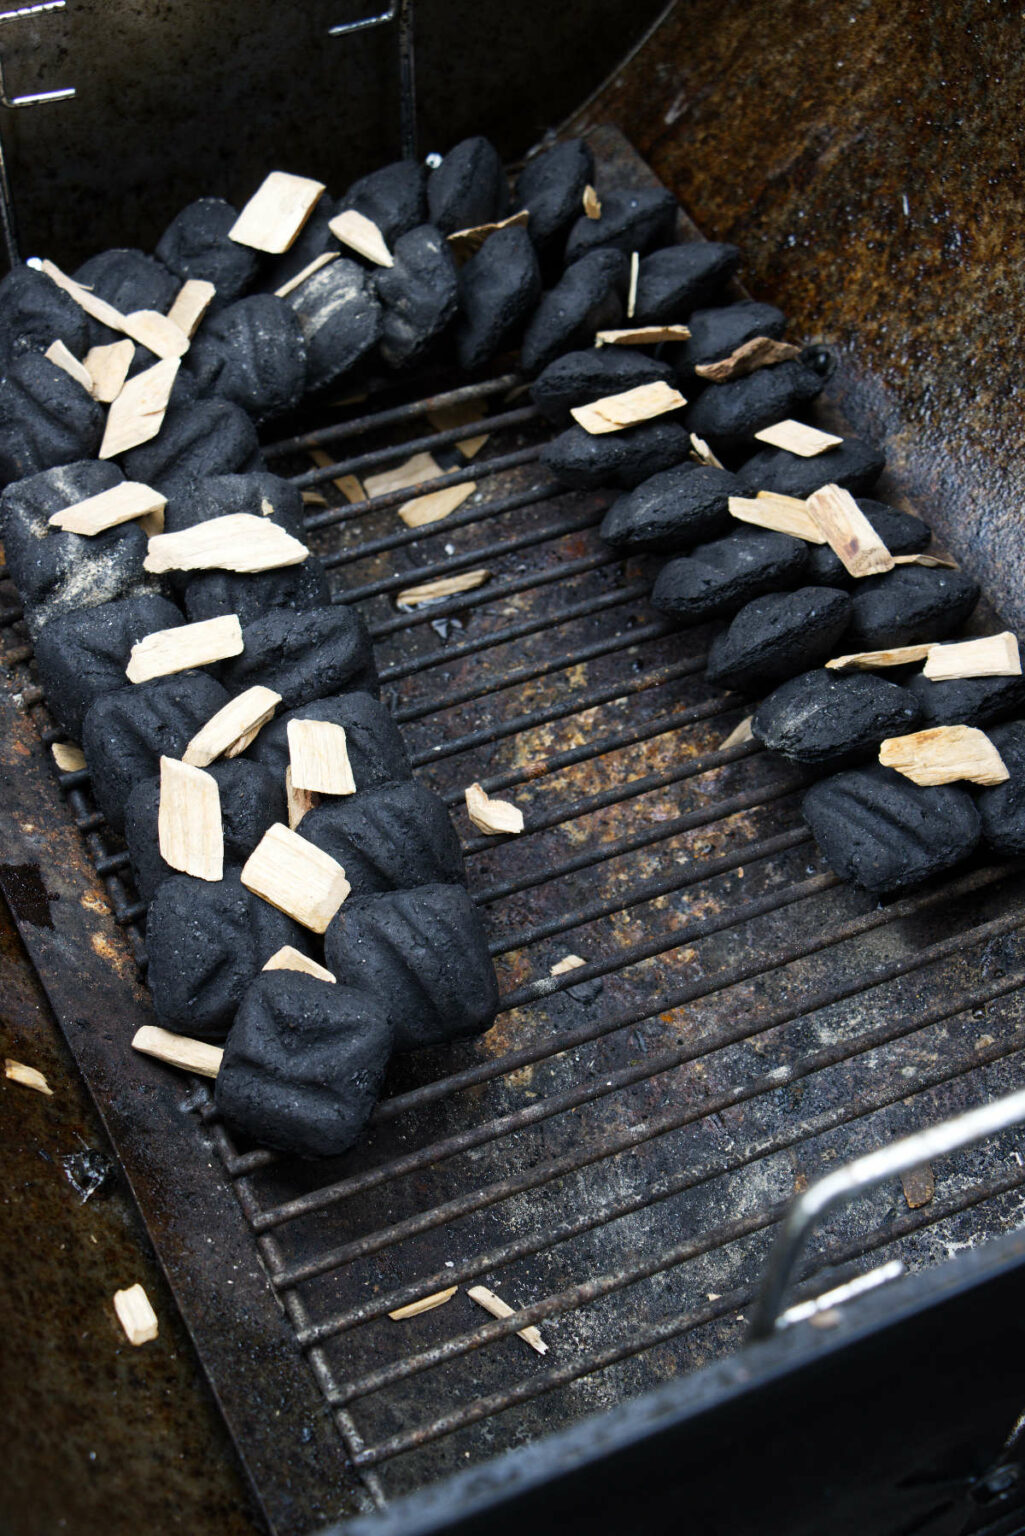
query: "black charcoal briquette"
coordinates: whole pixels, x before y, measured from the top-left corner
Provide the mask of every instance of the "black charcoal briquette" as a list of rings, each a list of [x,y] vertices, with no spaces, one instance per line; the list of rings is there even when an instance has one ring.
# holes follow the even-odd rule
[[[222,198],[202,197],[184,207],[168,225],[155,249],[156,256],[170,272],[182,280],[200,280],[213,283],[216,291],[213,303],[218,306],[231,303],[241,296],[256,274],[258,263],[258,252],[231,239],[228,234],[238,218],[237,210]]]
[[[343,605],[330,605],[302,612],[283,611],[272,613],[246,626],[243,631],[244,651],[222,667],[222,680],[233,695],[258,683],[268,687],[282,695],[281,711],[348,690],[378,691],[377,674],[370,637],[361,616]]]
[[[824,381],[822,375],[795,358],[719,384],[710,384],[687,409],[685,423],[691,432],[730,447],[738,447],[758,431],[781,420],[790,418],[821,392]]]
[[[1025,707],[1025,678],[1020,675],[956,679],[934,681],[919,672],[910,679],[907,686],[919,702],[923,727],[958,724],[981,727],[1021,712]]]
[[[969,617],[979,598],[978,585],[962,571],[909,565],[897,567],[884,575],[858,580],[853,591],[853,608],[849,641],[851,650],[872,650],[943,640],[955,634]]]
[[[572,263],[590,251],[607,246],[613,246],[628,255],[635,251],[641,254],[672,241],[675,234],[678,206],[671,192],[660,187],[606,192],[601,194],[601,216],[595,220],[582,213],[571,228],[566,247],[566,262]]]
[[[728,505],[729,497],[741,494],[735,477],[723,469],[691,463],[685,463],[654,476],[617,500],[605,516],[600,529],[601,538],[614,547],[637,553],[684,553],[703,541],[711,540],[731,527]]]
[[[1011,776],[1003,783],[983,789],[978,793],[977,803],[985,839],[996,852],[1007,857],[1017,857],[1025,853],[1025,721],[1017,720],[997,727],[988,733]]]
[[[411,778],[403,782],[389,783],[345,797],[327,797],[302,819],[302,835],[336,859],[343,867],[355,897],[430,884],[466,883],[458,834],[441,798]]]
[[[740,259],[739,249],[731,244],[706,241],[689,241],[654,251],[639,262],[633,324],[674,323],[685,320],[700,306],[712,305],[736,270]]]
[[[402,235],[392,247],[393,267],[381,269],[377,277],[377,292],[383,306],[382,329],[380,349],[384,361],[392,368],[404,367],[420,360],[446,329],[456,313],[458,302],[458,281],[455,263],[446,239],[433,225],[422,225]]]
[[[254,471],[263,467],[256,430],[248,415],[238,406],[227,400],[212,399],[168,409],[159,435],[122,455],[120,461],[126,476],[158,489],[170,499],[179,494],[189,494],[197,482],[209,476]]]
[[[544,416],[552,422],[567,420],[572,407],[658,381],[675,388],[675,374],[670,366],[632,348],[616,346],[591,347],[567,353],[548,364],[531,386],[531,397]]]
[[[618,327],[623,321],[624,302],[629,275],[629,260],[618,249],[611,248],[590,252],[568,268],[553,288],[543,295],[527,327],[521,347],[521,362],[527,373],[539,372],[564,352],[591,345],[598,330]]]
[[[786,681],[760,704],[752,719],[752,733],[764,746],[795,762],[812,765],[838,764],[863,753],[874,752],[882,740],[916,730],[922,714],[912,692],[883,677],[867,672],[842,673],[821,668]]]
[[[744,300],[728,305],[694,310],[687,322],[691,334],[683,349],[682,361],[689,372],[697,366],[725,359],[746,342],[760,336],[778,340],[783,337],[786,325],[786,315],[775,306],[751,300]]]
[[[630,489],[659,472],[677,465],[687,458],[690,448],[690,438],[684,427],[674,421],[653,420],[631,428],[593,436],[578,424],[567,429],[543,447],[541,461],[562,483],[572,488],[615,486]]]
[[[654,606],[683,622],[694,624],[718,617],[730,617],[752,599],[780,587],[791,587],[804,572],[807,546],[803,541],[780,533],[752,528],[734,532],[694,549],[690,555],[668,561],[659,574],[651,597]]]
[[[446,235],[462,230],[501,220],[509,208],[509,188],[498,152],[485,137],[475,136],[462,141],[445,155],[440,165],[431,172],[427,185],[427,201],[430,221]]]
[[[970,795],[957,785],[922,787],[894,771],[876,764],[836,775],[813,786],[803,801],[803,814],[830,866],[840,877],[876,893],[894,893],[947,870],[969,854],[980,838],[980,818]]]
[[[75,281],[90,289],[94,295],[110,304],[123,315],[142,310],[167,314],[181,286],[181,280],[159,260],[136,249],[115,248],[96,254],[81,265],[73,274]],[[90,339],[94,345],[108,344],[122,339],[122,334],[89,317]]]
[[[395,1049],[404,1051],[480,1034],[490,1028],[498,1009],[498,987],[480,915],[461,884],[437,884],[346,900],[325,933],[325,962],[340,984],[358,986],[377,999],[395,1031]]]
[[[320,390],[331,384],[353,368],[374,348],[381,334],[382,316],[371,275],[355,261],[339,258],[315,272],[288,295],[286,301],[297,315],[307,349],[307,390]]]
[[[358,1140],[380,1092],[392,1046],[392,1032],[375,999],[357,988],[339,986],[299,972],[281,970],[257,977],[243,995],[214,1087],[217,1106],[231,1132],[260,1144],[304,1158],[339,1156]]]
[[[779,448],[763,448],[745,462],[736,473],[747,494],[754,495],[761,489],[804,499],[826,484],[835,484],[855,495],[867,494],[871,490],[885,466],[885,454],[876,447],[854,437],[844,439],[841,444],[811,457],[803,457]]]
[[[829,660],[849,622],[852,602],[845,593],[834,588],[803,587],[794,592],[765,594],[745,605],[733,619],[726,631],[715,638],[709,650],[707,678],[717,685],[754,694]]]
[[[105,420],[105,410],[74,378],[39,352],[26,352],[15,359],[0,380],[0,482],[4,485],[49,468],[92,456],[100,446]]]
[[[288,303],[271,294],[261,293],[240,299],[209,317],[191,345],[186,361],[201,393],[233,401],[259,422],[296,408],[302,396],[306,379],[306,346],[298,316]]]
[[[194,573],[183,588],[182,599],[189,622],[197,622],[223,615],[236,614],[244,627],[273,611],[303,612],[330,604],[330,589],[326,572],[320,560],[311,555],[299,565],[250,574],[216,571]]]
[[[410,778],[411,770],[408,754],[399,730],[386,707],[366,691],[351,691],[321,698],[275,716],[260,732],[249,750],[249,754],[267,767],[282,783],[289,758],[287,732],[290,721],[298,719],[318,720],[341,726],[345,730],[347,751],[358,797],[365,791]]]
[[[920,553],[927,548],[931,539],[930,529],[920,519],[900,510],[867,498],[857,498],[857,504],[892,555]],[[857,579],[850,576],[837,555],[828,544],[812,546],[809,553],[808,575],[816,584],[853,587]]]
[[[45,352],[55,340],[61,340],[75,356],[81,357],[88,348],[88,323],[86,315],[73,298],[43,273],[22,264],[8,272],[0,283],[0,374],[5,373],[16,358],[27,352]]]
[[[416,226],[426,224],[428,216],[426,192],[427,170],[419,161],[401,160],[384,166],[353,183],[337,205],[336,214],[352,208],[376,224],[389,248]]]
[[[492,234],[459,271],[459,314],[455,330],[456,351],[461,367],[469,371],[482,367],[504,345],[512,345],[540,297],[541,281],[536,253],[527,233],[520,227],[510,227]]]
[[[584,189],[593,179],[594,163],[591,147],[582,139],[571,139],[559,143],[528,160],[518,179],[516,193],[516,205],[529,211],[528,233],[540,252],[557,245],[581,212]]]
[[[276,523],[297,539],[303,540],[303,504],[300,490],[289,481],[264,469],[244,474],[215,474],[204,477],[169,497],[164,513],[165,532],[178,532],[204,522],[224,516],[242,514],[265,517]]]

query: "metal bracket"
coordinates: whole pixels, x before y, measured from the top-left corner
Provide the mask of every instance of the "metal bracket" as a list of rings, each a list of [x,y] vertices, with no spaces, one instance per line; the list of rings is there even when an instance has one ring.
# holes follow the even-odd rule
[[[811,1185],[791,1204],[769,1257],[760,1293],[752,1313],[748,1343],[771,1337],[778,1327],[781,1303],[802,1250],[813,1227],[826,1213],[875,1187],[926,1162],[978,1142],[1025,1121],[1025,1091],[1020,1091],[903,1139],[860,1158]]]
[[[399,73],[400,79],[400,141],[402,158],[413,160],[417,159],[417,141],[414,40],[414,0],[392,0],[387,10],[374,15],[335,25],[328,29],[328,35],[334,37],[348,35],[368,30],[398,20]]]
[[[21,260],[17,237],[13,198],[8,172],[2,134],[0,132],[0,222],[8,258],[12,268],[20,264]],[[0,105],[9,110],[17,110],[68,99],[76,95],[75,87],[69,87],[12,97],[8,92],[4,71],[3,58],[0,54]],[[44,13],[65,9],[66,0],[40,0],[40,3],[31,4],[0,13],[0,24],[27,19]]]

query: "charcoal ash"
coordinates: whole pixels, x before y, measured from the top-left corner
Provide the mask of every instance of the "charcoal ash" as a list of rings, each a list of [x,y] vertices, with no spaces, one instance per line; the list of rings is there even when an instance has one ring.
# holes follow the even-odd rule
[[[615,247],[591,252],[569,266],[554,287],[544,294],[528,324],[521,348],[521,363],[527,373],[539,372],[568,350],[578,349],[592,343],[596,331],[619,327],[624,317],[624,304],[629,277],[629,259]]]
[[[824,380],[822,375],[797,359],[791,359],[726,382],[708,385],[688,407],[685,418],[688,429],[703,438],[708,438],[726,450],[741,448],[755,433],[776,422],[795,416],[822,391]]]
[[[157,437],[120,455],[119,461],[127,477],[154,487],[171,500],[177,495],[188,495],[197,482],[214,475],[254,472],[264,468],[255,427],[246,412],[229,400],[211,399],[169,408]]]
[[[95,455],[100,446],[105,422],[105,411],[75,379],[39,352],[27,352],[15,358],[0,381],[0,482],[5,486],[38,472]]]
[[[307,352],[306,386],[309,391],[322,390],[353,370],[376,346],[381,336],[382,316],[372,275],[356,262],[343,257],[335,260],[312,274],[288,295],[286,301],[298,317]]]
[[[332,856],[343,866],[354,897],[428,885],[466,883],[460,841],[442,798],[412,779],[367,788],[356,774],[357,794],[327,799],[306,814],[301,824],[302,836]]]
[[[440,231],[432,225],[424,224],[405,232],[392,246],[393,267],[381,269],[376,278],[377,294],[382,306],[381,356],[388,366],[397,369],[419,362],[445,332],[457,313],[459,288],[457,270],[448,242]]]
[[[944,640],[957,633],[974,610],[979,596],[979,586],[962,571],[909,565],[898,567],[882,575],[859,580],[854,587],[850,640],[851,649],[871,650]]]
[[[541,281],[536,252],[524,228],[514,226],[495,232],[463,266],[458,275],[459,313],[455,328],[455,344],[460,367],[471,372],[481,368],[503,347],[515,343],[540,298]]]
[[[923,726],[962,724],[981,727],[1022,712],[1025,708],[1025,678],[1020,675],[955,679],[934,681],[920,672],[910,679],[907,686],[919,702]]]
[[[285,611],[269,613],[243,628],[244,652],[223,664],[221,675],[225,685],[233,695],[259,683],[281,694],[283,711],[348,690],[379,691],[372,645],[364,620],[353,610],[339,603],[301,612]]]
[[[605,516],[600,531],[601,538],[614,547],[636,553],[684,553],[734,527],[729,514],[728,499],[741,493],[735,477],[726,470],[685,462],[672,469],[659,473],[616,500]]]
[[[376,999],[357,988],[333,984],[306,974],[281,970],[257,977],[244,992],[215,1084],[216,1105],[232,1133],[307,1159],[341,1155],[357,1141],[380,1093],[392,1045],[392,1031]]]
[[[601,216],[594,220],[582,212],[570,229],[564,256],[568,265],[589,252],[604,247],[614,247],[629,256],[634,250],[642,255],[658,246],[669,244],[675,237],[678,206],[672,192],[660,187],[612,191],[601,194]]]
[[[115,248],[97,254],[85,261],[73,274],[74,280],[111,305],[124,316],[143,309],[167,314],[181,286],[181,280],[158,259],[137,249]],[[122,339],[121,333],[88,316],[90,345],[105,345]]]
[[[43,273],[25,265],[14,267],[0,282],[0,374],[5,374],[13,362],[25,353],[44,353],[56,339],[62,341],[75,356],[82,357],[89,346],[88,320],[84,312],[72,297]]]
[[[831,868],[843,879],[879,894],[893,894],[950,869],[971,853],[982,835],[980,818],[970,793],[956,785],[921,787],[899,773],[876,764],[838,774],[811,787],[803,801],[803,815]]]
[[[544,446],[540,456],[541,463],[565,485],[573,489],[609,486],[630,489],[663,470],[671,468],[685,460],[690,452],[690,438],[684,427],[676,421],[654,420],[637,426],[605,434],[593,435],[577,424],[567,429]]]
[[[568,352],[550,362],[531,384],[531,398],[545,417],[551,422],[566,422],[573,407],[650,383],[662,382],[674,388],[675,376],[671,366],[633,348],[612,346],[598,348],[591,346],[586,349]]]
[[[732,617],[749,601],[782,587],[791,587],[804,575],[807,545],[801,540],[776,532],[754,528],[734,531],[721,538],[694,548],[691,554],[667,561],[658,575],[652,595],[653,606],[686,624],[697,624],[713,618]]]
[[[236,614],[241,625],[247,626],[272,611],[304,612],[330,605],[330,588],[326,572],[321,562],[312,555],[300,564],[253,574],[213,571],[194,573],[183,588],[182,599],[189,622],[197,622],[223,615]]]
[[[380,230],[387,245],[392,248],[397,240],[415,228],[428,222],[428,212],[426,191],[428,175],[426,168],[418,161],[399,160],[370,173],[353,183],[338,203],[335,214],[352,209],[371,220]]]
[[[250,757],[266,766],[281,783],[289,762],[288,725],[292,720],[317,720],[340,726],[345,730],[347,752],[358,795],[411,778],[412,771],[405,743],[388,709],[377,699],[366,691],[354,690],[321,698],[276,715],[260,732],[248,751]]]
[[[710,648],[707,669],[708,680],[718,686],[750,693],[760,692],[819,665],[831,657],[850,620],[851,602],[846,594],[834,588],[808,586],[789,593],[771,593],[754,599],[738,612],[725,632],[716,637]]]
[[[516,189],[516,206],[529,212],[528,233],[542,257],[559,254],[571,226],[580,215],[585,188],[594,180],[594,157],[589,145],[581,138],[561,142],[529,159],[520,174]]]
[[[901,555],[919,553],[925,550],[931,542],[931,531],[922,520],[908,513],[868,498],[856,498],[858,506],[892,555]],[[817,584],[849,587],[854,588],[857,580],[849,574],[839,558],[828,544],[812,546],[809,553],[808,574]]]
[[[756,453],[737,470],[738,477],[749,496],[765,489],[804,500],[826,484],[834,484],[858,496],[870,492],[885,467],[885,456],[880,448],[852,437],[814,457],[803,457],[778,448],[766,448]]]
[[[215,395],[238,404],[258,423],[298,407],[306,385],[306,344],[298,315],[285,301],[264,292],[244,297],[207,318],[187,353],[187,366],[203,396]]]
[[[498,151],[485,137],[475,136],[463,140],[445,155],[440,165],[431,171],[427,183],[428,220],[446,234],[501,220],[508,211],[510,202],[509,187]]]
[[[304,511],[301,493],[291,482],[265,469],[244,473],[213,474],[200,478],[183,490],[172,492],[164,511],[165,532],[177,532],[220,517],[242,514],[265,517],[283,527],[293,538],[304,540]]]
[[[172,219],[155,247],[155,256],[180,281],[199,280],[212,283],[216,290],[212,305],[218,306],[231,304],[242,295],[255,278],[258,270],[258,252],[229,238],[229,233],[238,218],[237,210],[223,198],[203,197],[190,203]]]
[[[1025,853],[1025,720],[1017,720],[994,728],[988,733],[1009,773],[1009,778],[1001,784],[982,789],[976,797],[984,838],[994,851],[1006,857],[1018,857]]]
[[[644,257],[639,263],[634,318],[634,324],[673,323],[688,319],[693,311],[714,304],[739,267],[740,251],[733,244],[694,240],[667,246]]]
[[[752,735],[767,748],[794,763],[833,767],[845,766],[866,753],[874,754],[882,740],[914,731],[922,721],[920,706],[912,691],[886,678],[867,672],[841,673],[821,667],[790,679],[771,693],[756,709],[751,722]]]

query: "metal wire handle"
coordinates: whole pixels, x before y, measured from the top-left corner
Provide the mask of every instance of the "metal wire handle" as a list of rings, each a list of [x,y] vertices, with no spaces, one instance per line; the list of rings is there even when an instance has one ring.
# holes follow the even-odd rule
[[[0,223],[9,262],[12,268],[20,264],[21,258],[18,244],[12,191],[9,178],[2,136],[0,134]],[[71,87],[10,97],[7,89],[2,56],[0,56],[0,105],[10,110],[23,109],[75,97],[75,88]],[[31,4],[0,13],[0,24],[27,19],[44,13],[65,9],[66,0],[40,0],[40,3]]]
[[[860,1158],[811,1185],[791,1204],[769,1258],[761,1288],[752,1316],[747,1341],[753,1342],[771,1337],[777,1326],[783,1298],[800,1253],[814,1225],[832,1209],[871,1189],[934,1158],[938,1158],[982,1140],[1025,1121],[1025,1089],[900,1140]]]
[[[417,146],[413,0],[392,0],[388,9],[377,14],[329,27],[328,35],[334,37],[365,31],[398,20],[399,73],[400,77],[400,140],[402,158],[412,160],[417,158]]]

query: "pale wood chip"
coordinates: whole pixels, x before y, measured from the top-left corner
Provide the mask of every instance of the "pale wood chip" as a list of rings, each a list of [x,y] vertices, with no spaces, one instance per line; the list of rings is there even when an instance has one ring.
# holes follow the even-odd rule
[[[748,716],[740,721],[720,744],[718,750],[722,751],[754,740],[752,729],[752,716]]]
[[[582,198],[582,204],[585,215],[592,220],[597,220],[601,217],[602,206],[594,185],[589,184],[584,187]]]
[[[594,346],[611,345],[643,346],[666,342],[683,342],[690,338],[690,329],[685,324],[662,324],[620,329],[601,330],[596,333]]]
[[[307,813],[321,802],[318,793],[295,787],[292,782],[291,768],[289,764],[285,770],[285,784],[288,826],[291,831],[296,830]]]
[[[754,438],[771,446],[778,447],[801,457],[814,457],[843,442],[843,438],[792,419],[785,419],[756,432]]]
[[[761,493],[755,498],[729,496],[728,500],[730,515],[743,522],[796,537],[818,545],[826,544],[826,538],[803,500],[773,493]]]
[[[476,569],[456,575],[437,579],[426,583],[401,590],[395,598],[398,606],[417,606],[474,589],[485,583],[490,578],[490,572],[486,569]]]
[[[515,1309],[482,1284],[468,1288],[467,1295],[496,1318],[506,1318],[514,1314]],[[549,1347],[542,1338],[536,1326],[531,1325],[517,1331],[517,1335],[539,1354],[546,1354]]]
[[[477,487],[476,482],[472,481],[450,486],[403,503],[397,508],[399,517],[408,527],[420,527],[442,520],[450,515],[475,493]]]
[[[332,972],[292,946],[286,945],[278,949],[262,966],[262,971],[285,970],[295,971],[310,975],[318,979],[332,984],[336,983],[336,976]]]
[[[959,569],[957,562],[947,557],[943,557],[925,553],[916,553],[912,554],[893,556],[894,565],[916,565],[929,568]]]
[[[301,499],[304,505],[311,505],[321,507],[328,507],[327,499],[321,493],[310,490],[303,490],[301,493]]]
[[[16,1083],[29,1088],[45,1096],[54,1096],[43,1073],[37,1069],[10,1058],[5,1058],[4,1065],[5,1078]]]
[[[382,267],[389,268],[394,267],[394,259],[378,225],[355,209],[348,209],[337,215],[329,221],[328,227],[340,242],[368,260]]]
[[[241,573],[254,573],[293,566],[304,562],[309,556],[308,547],[273,520],[250,513],[233,513],[201,522],[189,527],[150,538],[143,568],[153,574],[191,570],[224,570]]]
[[[840,671],[857,670],[871,670],[914,663],[927,658],[934,643],[918,643],[909,646],[847,654],[830,660],[825,663],[826,668]]]
[[[275,296],[283,299],[301,286],[311,276],[325,266],[338,259],[340,252],[324,252],[317,256],[291,278],[275,290]]]
[[[1013,632],[1003,632],[996,635],[953,643],[932,645],[924,666],[924,675],[934,681],[999,676],[1021,676],[1022,670],[1017,637]]]
[[[909,1209],[919,1209],[932,1203],[935,1191],[935,1180],[933,1171],[930,1165],[926,1163],[901,1175],[902,1190]]]
[[[367,493],[357,476],[349,474],[334,478],[331,482],[343,495],[350,504],[367,500]],[[311,459],[317,467],[326,468],[333,462],[331,455],[323,449],[315,448],[309,451]],[[319,504],[327,505],[326,500],[318,496]],[[304,493],[304,500],[308,494],[314,495],[318,493]]]
[[[678,409],[687,403],[682,394],[663,381],[655,381],[600,399],[590,404],[573,407],[570,412],[574,420],[593,436],[615,431]]]
[[[626,319],[633,319],[635,314],[638,282],[639,276],[639,252],[634,250],[631,254],[626,314]]]
[[[137,1347],[157,1338],[159,1330],[158,1321],[143,1285],[137,1283],[126,1289],[118,1290],[113,1296],[113,1305],[119,1321],[130,1344]]]
[[[859,507],[850,492],[830,483],[815,491],[807,500],[808,512],[851,577],[860,578],[881,574],[893,569],[894,561],[884,542]]]
[[[243,649],[242,631],[237,615],[232,614],[151,633],[132,646],[126,675],[131,683],[141,683],[152,678],[199,667],[240,654]]]
[[[87,498],[55,513],[48,519],[49,525],[65,531],[85,536],[94,536],[121,524],[155,514],[162,518],[167,498],[159,492],[143,483],[126,480],[102,492]]]
[[[335,723],[309,718],[289,720],[286,728],[292,788],[314,793],[344,796],[355,793],[356,786],[348,754],[345,728]]]
[[[223,1047],[168,1031],[160,1027],[147,1025],[139,1028],[132,1039],[132,1047],[141,1053],[198,1075],[215,1078],[220,1068],[224,1052]]]
[[[396,1321],[405,1320],[444,1305],[456,1294],[458,1287],[452,1286],[443,1290],[421,1298],[416,1301],[399,1308],[388,1313],[389,1318]]]
[[[62,340],[56,339],[46,350],[45,355],[47,359],[64,371],[91,395],[93,388],[92,377],[85,365],[74,355]]]
[[[892,768],[921,786],[940,785],[964,780],[988,786],[1007,781],[1009,773],[992,741],[979,729],[962,725],[936,727],[885,740],[880,745],[879,760],[883,766]]]
[[[424,417],[437,432],[447,431],[483,420],[488,414],[488,400],[478,397],[428,409]]]
[[[365,477],[363,483],[368,500],[395,491],[414,488],[423,482],[439,477],[445,472],[429,452],[419,452],[402,463],[373,475]]]
[[[524,830],[524,817],[522,811],[510,802],[489,797],[480,784],[474,781],[465,791],[465,802],[470,821],[481,832],[494,835],[521,834]]]
[[[280,822],[269,828],[243,867],[240,880],[245,887],[314,932],[323,933],[351,890],[342,866],[328,854]]]
[[[570,954],[552,965],[549,970],[550,976],[558,976],[569,973],[584,966],[586,962],[583,958],[575,954]]]
[[[167,318],[179,327],[188,339],[192,339],[216,294],[215,284],[206,280],[196,279],[188,279],[183,284],[168,313]]]
[[[189,340],[175,323],[154,311],[139,311],[126,315],[65,274],[53,263],[47,260],[37,262],[33,260],[30,264],[47,275],[74,299],[84,311],[103,324],[130,337],[163,359],[180,357],[188,350]]]
[[[156,437],[161,429],[180,364],[179,359],[171,358],[156,364],[129,380],[109,408],[104,435],[98,454],[99,459],[109,459]]]
[[[86,768],[86,758],[81,748],[71,743],[54,743],[51,748],[52,754],[57,767],[62,772],[77,772]]]
[[[160,855],[166,864],[175,870],[209,882],[223,879],[224,849],[219,787],[215,778],[207,770],[161,755],[158,819],[158,839]]]
[[[127,378],[135,353],[135,343],[127,337],[119,341],[91,348],[86,354],[84,364],[92,380],[92,393],[99,403],[111,404],[121,392]]]
[[[700,464],[720,469],[724,468],[722,463],[711,449],[705,440],[691,431],[690,435],[690,457]]]
[[[490,434],[484,433],[476,436],[458,441],[455,446],[466,459],[472,459],[488,441]]]
[[[784,361],[795,359],[801,355],[801,347],[765,336],[755,336],[739,346],[725,358],[711,363],[695,365],[695,374],[711,383],[719,383],[746,376],[765,366],[772,366]]]
[[[312,179],[278,171],[270,173],[246,204],[229,232],[229,237],[238,243],[273,254],[280,254],[291,247],[325,189],[325,185]]]
[[[529,210],[522,209],[502,220],[470,227],[453,232],[447,238],[452,254],[458,262],[464,261],[480,249],[490,235],[505,228],[527,226],[529,219]]]
[[[228,759],[236,757],[249,746],[261,729],[273,716],[282,696],[263,685],[254,685],[232,699],[209,719],[190,741],[182,758],[183,763],[202,768],[221,757]]]

